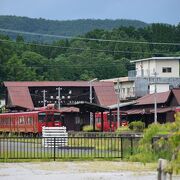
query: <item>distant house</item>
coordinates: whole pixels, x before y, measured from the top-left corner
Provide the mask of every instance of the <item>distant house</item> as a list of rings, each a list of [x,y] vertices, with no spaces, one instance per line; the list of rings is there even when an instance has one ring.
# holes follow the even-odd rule
[[[174,118],[175,108],[180,105],[180,88],[178,88],[166,92],[158,93],[156,94],[157,108],[157,119],[159,123],[173,122],[174,120]],[[149,124],[150,124],[154,122],[154,105],[155,99],[154,94],[148,94],[136,100],[136,104],[132,105],[130,109],[126,111],[128,115],[128,120],[133,121],[141,120],[145,122],[147,126]]]

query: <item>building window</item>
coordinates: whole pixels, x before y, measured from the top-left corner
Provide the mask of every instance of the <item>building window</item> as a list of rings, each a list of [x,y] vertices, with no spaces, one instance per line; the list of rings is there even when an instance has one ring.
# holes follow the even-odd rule
[[[130,88],[127,88],[127,95],[130,95]]]
[[[163,73],[171,73],[172,72],[172,68],[170,67],[163,67],[162,70]]]

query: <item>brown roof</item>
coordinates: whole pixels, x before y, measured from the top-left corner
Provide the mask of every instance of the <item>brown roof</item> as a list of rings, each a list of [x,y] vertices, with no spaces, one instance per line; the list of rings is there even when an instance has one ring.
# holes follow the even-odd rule
[[[178,103],[179,106],[180,104],[180,88],[176,88],[178,89],[173,89],[172,91]]]
[[[117,98],[115,93],[114,86],[104,86],[103,84],[99,86],[96,86],[94,87],[95,93],[99,102],[100,105],[105,106],[109,106],[117,103]]]
[[[144,114],[149,114],[154,113],[154,108],[151,108],[147,111],[149,112],[144,112],[146,111],[142,108],[143,109],[134,109],[128,110],[125,112],[129,115],[139,114],[143,115]],[[175,111],[175,107],[163,107],[161,108],[157,108],[157,113],[163,113],[171,111]]]
[[[19,81],[15,82],[5,81],[4,84],[5,87],[11,87],[9,86],[18,87],[23,87],[21,86],[26,87],[50,87],[48,86],[57,87],[59,86],[64,87],[87,87],[89,86],[89,82],[87,81],[26,81],[22,82],[21,80],[21,82]],[[92,85],[95,86],[112,86],[113,84],[113,82],[93,82]]]
[[[28,87],[7,87],[8,93],[10,97],[10,102],[9,106],[11,107],[15,107],[16,106],[25,108],[30,109],[34,109],[34,107],[29,91]]]
[[[17,106],[24,107],[29,109],[34,108],[34,107],[30,94],[28,87],[54,87],[52,86],[57,87],[59,86],[64,87],[89,87],[89,83],[86,81],[48,81],[32,82],[28,81],[26,82],[4,82],[5,87],[7,87],[11,103],[12,106]],[[112,82],[93,82],[92,85],[94,88],[97,99],[97,100],[101,106],[108,106],[116,103],[117,102],[114,87],[114,83]]]
[[[138,103],[135,105],[143,105],[154,104],[154,93],[152,94],[148,94],[140,98],[136,101]],[[158,104],[164,103],[167,102],[168,99],[171,92],[172,91],[166,91],[168,92],[156,93],[156,100]]]

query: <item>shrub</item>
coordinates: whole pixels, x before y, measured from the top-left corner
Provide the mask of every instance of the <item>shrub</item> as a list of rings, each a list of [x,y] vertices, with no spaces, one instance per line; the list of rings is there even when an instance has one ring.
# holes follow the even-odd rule
[[[129,129],[130,129],[136,132],[143,132],[143,131],[145,127],[145,123],[141,121],[134,121],[129,124]]]
[[[116,132],[120,133],[122,132],[125,133],[123,132],[127,132],[131,131],[128,126],[122,126],[118,128],[117,127]]]
[[[93,132],[93,126],[91,125],[84,125],[83,127],[83,131],[86,132]],[[100,130],[95,127],[95,131],[99,131]]]

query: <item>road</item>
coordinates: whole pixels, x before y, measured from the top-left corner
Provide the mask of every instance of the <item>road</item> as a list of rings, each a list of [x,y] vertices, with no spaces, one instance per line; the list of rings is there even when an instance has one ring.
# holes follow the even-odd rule
[[[156,170],[156,164],[149,164],[145,165],[140,163],[128,163],[124,162],[104,161],[75,161],[73,162],[50,162],[16,163],[0,163],[0,180],[37,180],[41,179],[46,180],[51,180],[49,179],[58,180],[60,179],[63,180],[103,180],[152,180],[156,179],[157,175]],[[174,175],[173,180],[178,180],[180,177]]]

